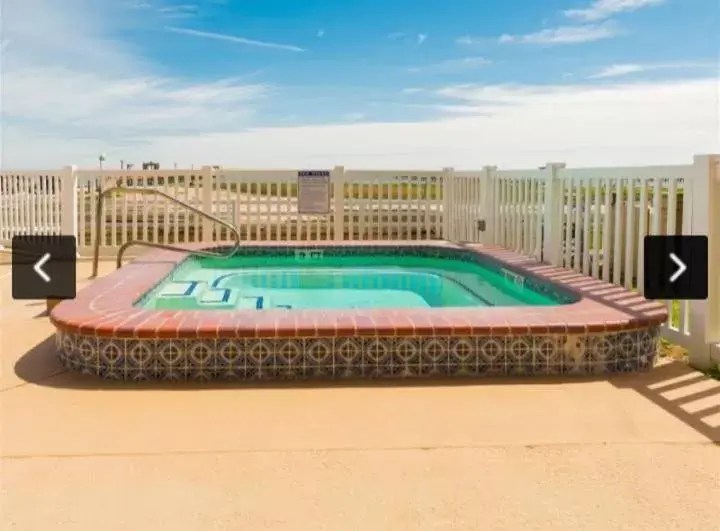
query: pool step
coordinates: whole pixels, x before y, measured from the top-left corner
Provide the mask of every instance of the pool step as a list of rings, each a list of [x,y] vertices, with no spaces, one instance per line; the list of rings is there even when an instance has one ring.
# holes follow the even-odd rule
[[[208,289],[195,298],[195,304],[197,308],[202,308],[225,309],[234,308],[239,295],[236,291],[227,289]]]
[[[169,299],[173,299],[189,297],[196,297],[206,289],[208,285],[206,282],[198,281],[172,281],[163,286],[157,295],[158,298]]]
[[[246,309],[263,309],[271,307],[270,302],[267,297],[245,294],[246,290],[223,288],[212,288],[204,281],[177,281],[166,284],[155,296],[155,309]]]
[[[244,296],[241,290],[222,288],[210,289],[204,292],[197,300],[198,308],[231,309],[245,310],[254,309],[263,309],[264,298],[261,296]]]

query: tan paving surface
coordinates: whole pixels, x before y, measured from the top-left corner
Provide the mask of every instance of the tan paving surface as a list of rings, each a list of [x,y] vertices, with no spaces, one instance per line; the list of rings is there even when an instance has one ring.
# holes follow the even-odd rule
[[[717,530],[720,507],[720,447],[711,441],[720,441],[720,384],[678,365],[663,365],[648,375],[569,383],[535,380],[481,382],[475,385],[276,387],[127,386],[64,374],[54,359],[51,324],[41,314],[43,304],[11,301],[9,268],[0,265],[0,453],[0,529],[41,531],[60,530],[360,530],[377,531],[471,529],[588,530]],[[89,263],[81,263],[80,279],[88,277]],[[113,269],[111,263],[103,263],[103,273]]]

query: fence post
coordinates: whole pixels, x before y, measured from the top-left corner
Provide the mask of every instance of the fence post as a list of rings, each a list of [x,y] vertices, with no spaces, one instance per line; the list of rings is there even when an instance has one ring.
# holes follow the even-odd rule
[[[73,236],[78,237],[78,198],[76,166],[71,165],[63,168],[60,185],[60,191],[59,195],[60,203],[60,234],[66,236]]]
[[[556,266],[560,265],[561,252],[564,200],[561,180],[559,176],[560,170],[565,169],[565,163],[550,163],[541,168],[546,173],[543,218],[543,240],[541,260]]]
[[[202,203],[202,210],[208,214],[213,215],[213,199],[214,179],[214,171],[212,166],[204,166],[201,168],[200,191],[199,190]],[[203,216],[202,229],[202,239],[196,236],[196,241],[209,242],[214,242],[214,234],[215,224],[213,220]]]
[[[455,221],[451,214],[453,211],[452,204],[454,201],[454,184],[455,180],[453,167],[444,167],[442,170],[442,183],[441,187],[442,193],[442,240],[452,241],[456,240]]]
[[[690,208],[689,235],[707,235],[709,242],[709,264],[717,261],[720,257],[720,246],[718,241],[720,226],[720,215],[717,202],[720,201],[720,188],[718,166],[720,159],[718,155],[700,155],[694,157],[694,171],[690,181],[691,193],[689,202],[684,198],[683,208]],[[711,367],[711,344],[720,342],[720,284],[718,275],[709,273],[708,300],[689,302],[689,361],[692,367],[703,370]]]
[[[345,170],[344,166],[335,166],[331,172],[331,177],[333,200],[331,205],[332,209],[333,223],[333,240],[345,240]]]
[[[712,263],[720,263],[720,155],[713,155],[710,161],[708,205],[709,209],[708,218],[708,236],[709,242],[708,265]],[[709,365],[715,363],[720,369],[720,357],[714,355],[720,354],[720,275],[709,273],[708,300],[707,299],[708,309],[706,325],[706,341],[709,345]]]
[[[495,198],[495,191],[497,176],[497,166],[483,166],[485,186],[482,190],[484,194],[484,201],[482,214],[485,221],[485,231],[482,240],[485,245],[494,245],[495,241],[494,237],[495,233],[495,228],[497,213],[497,206]]]
[[[708,234],[709,244],[708,263],[720,264],[720,155],[714,155],[710,157],[708,168],[708,185],[709,189],[708,200]],[[720,274],[709,274],[707,328],[706,340],[710,343],[720,343]]]

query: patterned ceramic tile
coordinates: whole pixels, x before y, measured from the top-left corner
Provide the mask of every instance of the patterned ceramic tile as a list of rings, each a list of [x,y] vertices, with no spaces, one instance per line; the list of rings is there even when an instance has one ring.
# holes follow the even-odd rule
[[[345,368],[356,366],[361,366],[363,362],[363,343],[362,338],[354,337],[345,337],[343,338],[335,338],[334,343],[335,361],[337,366],[341,366]]]
[[[166,380],[171,381],[229,379],[251,380],[353,378],[413,378],[431,376],[474,377],[478,376],[577,375],[632,372],[651,369],[654,361],[658,340],[658,328],[608,334],[471,337],[441,336],[402,336],[314,338],[156,340],[100,338],[58,332],[56,339],[60,361],[67,369],[111,379],[135,381],[146,380]]]

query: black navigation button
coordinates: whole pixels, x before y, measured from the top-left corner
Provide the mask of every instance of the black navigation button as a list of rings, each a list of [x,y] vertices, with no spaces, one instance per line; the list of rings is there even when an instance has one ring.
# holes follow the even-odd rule
[[[76,295],[76,263],[77,249],[75,237],[67,236],[15,236],[12,241],[12,295],[14,299],[23,300],[62,299],[73,299]]]
[[[708,296],[708,238],[704,236],[646,236],[644,240],[644,296],[649,299],[676,300],[705,300]]]

